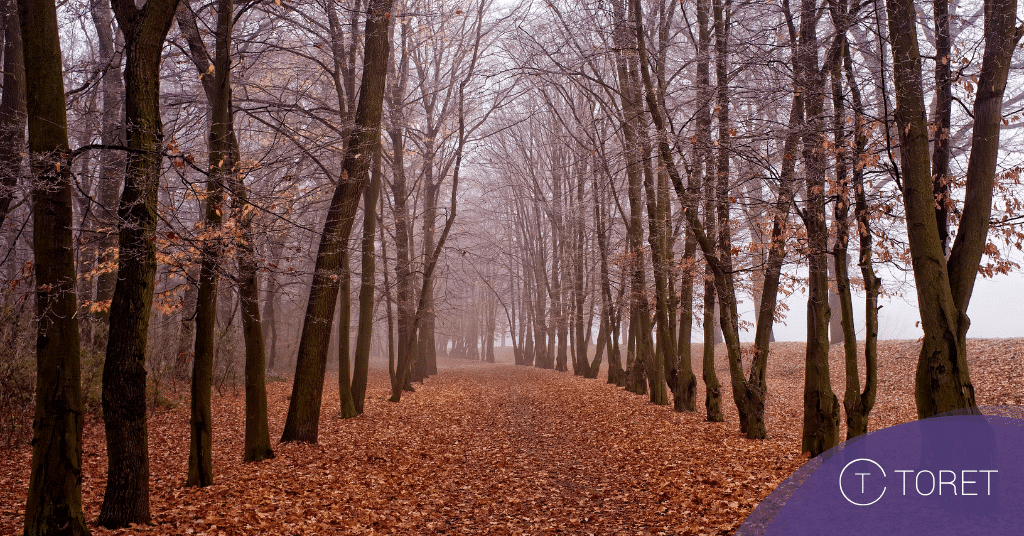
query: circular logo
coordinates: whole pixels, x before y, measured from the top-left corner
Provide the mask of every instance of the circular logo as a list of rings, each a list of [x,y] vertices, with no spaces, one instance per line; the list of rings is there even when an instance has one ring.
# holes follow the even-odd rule
[[[859,462],[868,462],[876,467],[880,471],[883,478],[887,475],[881,465],[874,461],[868,458],[858,458],[846,464],[840,474],[839,479],[839,483],[840,491],[845,499],[852,504],[859,506],[868,506],[873,504],[882,498],[887,488],[883,487],[881,492],[877,498],[868,502],[858,502],[850,499],[843,487],[843,477],[847,470],[850,466]],[[865,479],[873,474],[873,471],[867,471],[866,469],[852,474],[859,478],[854,481],[859,483],[859,495],[864,495],[864,488]]]

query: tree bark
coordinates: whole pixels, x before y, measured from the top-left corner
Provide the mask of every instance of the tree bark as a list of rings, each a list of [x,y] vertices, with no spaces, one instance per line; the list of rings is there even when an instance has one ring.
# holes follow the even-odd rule
[[[796,52],[797,80],[804,106],[803,158],[805,166],[806,200],[802,216],[807,230],[808,266],[807,339],[805,373],[802,451],[815,457],[838,444],[839,410],[838,400],[831,389],[828,358],[829,345],[828,334],[830,316],[827,261],[828,231],[825,220],[826,162],[822,147],[824,124],[824,74],[818,67],[817,14],[817,0],[802,0],[801,7],[799,43]]]
[[[416,337],[412,342],[416,347],[416,359],[411,362],[412,370],[411,380],[421,381],[428,376],[436,373],[435,323],[436,317],[434,310],[434,280],[423,280],[422,289],[424,293],[421,299],[423,306],[422,317],[418,323]],[[428,262],[435,247],[435,237],[437,213],[437,202],[440,189],[440,177],[436,183],[431,178],[433,174],[433,150],[429,149],[424,169],[427,178],[422,190],[424,205],[421,245],[424,262]]]
[[[23,55],[23,43],[17,2],[7,2],[0,9],[4,31],[3,95],[0,99],[0,228],[2,228],[10,209],[24,165],[26,117],[25,65]]]
[[[568,360],[566,340],[567,331],[566,312],[567,307],[563,299],[563,284],[565,280],[562,273],[566,263],[564,257],[566,237],[562,206],[564,199],[562,190],[563,174],[559,169],[563,167],[560,161],[563,155],[558,154],[556,162],[556,170],[551,177],[552,189],[552,199],[549,212],[552,259],[550,281],[551,308],[553,317],[553,332],[555,343],[555,371],[564,372],[568,370]]]
[[[617,308],[611,290],[611,279],[608,260],[609,256],[609,232],[606,211],[605,189],[598,190],[596,176],[594,182],[596,198],[594,208],[600,271],[601,313],[601,322],[603,338],[599,334],[599,344],[603,343],[607,347],[608,357],[608,370],[607,383],[622,385],[623,375],[620,355],[614,341],[618,338],[617,325],[615,318]]]
[[[338,342],[338,380],[340,407],[339,417],[344,418],[351,418],[358,415],[353,398],[351,388],[351,334],[350,330],[351,316],[351,276],[350,255],[347,243],[343,247],[340,265],[339,300],[338,306],[339,316],[337,324]]]
[[[342,257],[341,251],[350,235],[360,198],[367,183],[374,152],[379,151],[381,120],[389,50],[388,30],[393,0],[371,0],[365,28],[364,66],[356,114],[356,122],[345,152],[342,174],[331,202],[321,239],[297,357],[295,378],[282,440],[316,443],[317,439],[329,336],[338,292],[336,280]]]
[[[109,317],[109,302],[113,296],[117,277],[112,265],[117,261],[118,241],[116,230],[118,226],[117,208],[119,191],[124,179],[126,156],[124,152],[116,150],[104,150],[100,156],[98,195],[100,224],[97,261],[102,270],[98,277],[95,301],[104,306],[97,317],[105,322]],[[91,0],[91,12],[94,23],[98,48],[105,70],[101,78],[102,100],[103,109],[101,121],[101,143],[106,146],[123,145],[125,141],[124,111],[123,111],[125,87],[119,72],[122,60],[121,44],[112,27],[113,17],[109,3],[101,0]],[[190,348],[192,334],[188,335]]]
[[[280,326],[277,320],[278,312],[278,294],[281,289],[276,277],[269,275],[264,293],[264,311],[269,338],[268,344],[269,348],[266,367],[266,371],[273,371],[277,361],[277,350]],[[283,253],[284,243],[276,237],[271,237],[269,246],[272,262],[276,263]]]
[[[476,16],[476,33],[471,60],[465,76],[458,84],[458,133],[451,187],[450,209],[443,228],[432,251],[426,257],[422,275],[423,281],[411,328],[413,335],[417,331],[419,324],[427,313],[432,317],[432,293],[428,287],[432,285],[432,277],[457,215],[457,199],[464,148],[466,141],[465,112],[465,90],[474,72],[479,55],[479,48],[481,40],[483,11],[486,4],[482,1],[478,6]],[[392,394],[389,400],[396,403],[400,401],[401,395],[410,372],[410,364],[399,361],[396,368],[396,381],[392,381]],[[433,332],[429,333],[430,350],[432,354],[436,349],[433,344]],[[402,343],[412,346],[415,342],[411,334],[409,339]]]
[[[934,77],[936,94],[933,120],[931,127],[933,131],[932,148],[932,168],[933,194],[935,198],[935,213],[940,239],[944,253],[949,254],[949,213],[953,206],[950,194],[952,179],[949,173],[949,164],[951,156],[950,133],[952,105],[952,78],[951,71],[952,49],[950,25],[949,0],[933,0],[933,11],[935,56]]]
[[[702,209],[707,237],[715,241],[716,228],[713,210],[715,165],[711,157],[711,104],[713,97],[710,81],[710,57],[711,35],[710,28],[711,0],[697,0],[698,35],[696,79],[698,94],[698,109],[696,113],[694,140],[696,186],[704,190],[704,201]],[[703,329],[702,377],[705,384],[705,401],[706,417],[709,422],[722,422],[724,418],[721,407],[721,389],[715,368],[715,285],[713,272],[710,266],[706,266],[703,275],[704,282],[702,323]],[[683,207],[684,214],[697,214],[697,204],[693,201]],[[687,197],[694,200],[698,199],[698,192],[692,190]],[[688,224],[689,238],[693,237],[694,229],[692,224]]]
[[[16,17],[9,11],[7,21],[19,22],[25,63],[33,66],[33,77],[24,80],[25,86],[29,152],[33,183],[32,203],[37,325],[36,356],[36,395],[33,425],[32,462],[23,533],[27,536],[58,534],[89,535],[82,508],[81,489],[82,440],[84,420],[81,389],[79,325],[77,315],[76,278],[72,229],[73,223],[73,192],[68,142],[59,29],[55,4],[51,1],[20,0]],[[12,88],[17,98],[18,87]]]
[[[203,87],[211,107],[221,106],[222,123],[211,122],[211,136],[215,126],[220,137],[216,143],[218,151],[227,151],[228,158],[210,158],[211,162],[217,162],[221,189],[226,185],[232,193],[232,211],[242,235],[238,247],[238,274],[239,294],[245,350],[246,425],[243,461],[247,462],[273,458],[274,454],[270,445],[267,417],[266,384],[266,355],[262,321],[259,308],[258,264],[256,260],[255,241],[252,230],[253,211],[249,205],[247,191],[238,166],[240,151],[238,140],[233,127],[233,101],[230,83],[230,58],[228,54],[233,28],[230,16],[224,20],[218,16],[214,72],[224,71],[227,78],[222,80],[216,76],[203,76]],[[209,56],[195,20],[195,13],[183,3],[177,11],[177,21],[188,42],[192,59],[200,75],[210,72]],[[271,298],[268,317],[273,317],[273,307]],[[222,12],[230,13],[233,8],[222,6]],[[274,251],[275,258],[280,256],[280,251]]]
[[[641,95],[637,59],[619,53],[616,58],[621,106],[622,140],[628,181],[629,221],[627,237],[631,278],[630,285],[630,338],[634,341],[632,359],[627,359],[627,388],[638,394],[646,394],[647,389],[640,385],[641,376],[649,376],[654,369],[653,363],[655,354],[651,337],[652,330],[649,307],[646,292],[646,263],[642,245],[643,237],[642,215],[643,211],[642,198],[643,171],[641,161],[644,156],[640,148],[639,130],[644,125],[638,124],[643,108],[637,98]],[[641,15],[634,2],[627,2],[624,7],[617,1],[612,4],[615,9],[616,25],[615,31],[617,48],[624,50],[637,46],[637,22]],[[661,383],[653,378],[649,385],[661,387],[661,396],[652,392],[651,400],[667,404],[667,396]],[[663,380],[663,367],[658,363],[657,377]]]
[[[413,279],[411,266],[412,236],[411,218],[408,206],[410,195],[405,166],[405,142],[406,132],[404,103],[409,74],[408,25],[402,25],[400,39],[395,61],[389,66],[390,90],[387,98],[391,123],[387,130],[392,146],[392,168],[390,188],[392,195],[392,211],[395,222],[395,263],[397,315],[397,343],[394,347],[397,362],[411,361],[414,348],[405,346],[404,341],[410,340],[413,312]],[[391,374],[392,388],[397,380],[397,374]]]
[[[732,245],[729,189],[730,183],[731,136],[730,99],[728,80],[728,67],[730,48],[731,0],[712,0],[712,8],[715,36],[716,101],[718,134],[715,173],[715,203],[717,215],[717,245],[719,270],[724,274],[729,274],[727,280],[717,281],[715,286],[718,296],[718,316],[722,338],[730,357],[730,380],[733,397],[740,419],[740,431],[754,439],[748,418],[753,414],[747,398],[748,388],[744,383],[743,370],[739,345],[737,301],[733,276]]]
[[[875,402],[877,391],[877,369],[878,301],[880,282],[874,272],[872,262],[872,246],[871,219],[865,191],[863,166],[854,164],[852,175],[852,184],[855,201],[855,220],[857,224],[859,240],[859,262],[865,289],[865,348],[864,352],[866,373],[864,389],[847,404],[844,396],[844,403],[847,417],[848,439],[867,433],[869,416]],[[855,163],[860,162],[866,153],[868,140],[864,131],[865,117],[859,87],[853,72],[853,62],[848,43],[845,43],[843,52],[846,77],[849,85],[854,112],[854,153],[851,160]]]
[[[376,270],[375,265],[375,240],[377,212],[376,207],[381,185],[382,175],[380,157],[380,151],[375,158],[370,184],[364,194],[364,214],[362,244],[362,268],[359,298],[358,329],[355,349],[354,368],[351,385],[351,394],[357,414],[363,414],[368,376],[369,356],[373,330],[373,314]]]
[[[843,404],[847,416],[848,436],[856,431],[848,425],[859,404],[860,386],[857,359],[857,345],[853,315],[852,295],[848,270],[848,248],[850,228],[849,209],[851,191],[846,153],[847,143],[845,128],[846,119],[842,80],[842,70],[841,61],[837,61],[830,67],[833,113],[833,137],[836,150],[835,183],[833,220],[835,243],[832,251],[836,286],[835,292],[838,298],[844,355],[846,381]],[[845,16],[845,2],[835,2],[843,7],[841,16]]]
[[[156,267],[156,246],[155,242],[157,199],[163,144],[159,102],[160,64],[162,45],[173,19],[178,0],[149,0],[140,8],[130,0],[111,0],[114,13],[125,40],[125,120],[129,152],[126,163],[125,183],[119,205],[119,249],[117,278],[110,311],[110,327],[103,376],[102,401],[108,457],[107,483],[98,523],[106,528],[121,528],[133,523],[150,523],[148,487],[149,481],[148,436],[146,417],[146,346]]]
[[[236,172],[236,155],[231,151],[230,68],[230,41],[233,12],[233,0],[218,0],[217,12],[216,42],[212,81],[213,90],[208,94],[211,116],[209,139],[209,171],[206,196],[205,223],[196,314],[196,334],[191,389],[190,448],[187,486],[204,487],[213,484],[212,451],[212,411],[211,400],[213,364],[214,360],[219,267],[222,246],[220,234],[223,218],[223,189],[228,175]]]
[[[755,332],[754,351],[745,394],[751,410],[748,416],[748,437],[767,437],[767,432],[764,417],[764,406],[767,394],[766,372],[782,267],[786,252],[786,240],[789,212],[794,197],[793,188],[796,152],[803,115],[801,94],[793,94],[788,133],[784,142],[778,197],[772,212],[772,226],[768,254],[758,306]]]
[[[896,119],[899,131],[903,189],[909,241],[924,335],[916,375],[915,396],[919,418],[975,405],[974,389],[970,380],[966,357],[966,335],[970,322],[966,314],[987,237],[999,144],[1002,99],[1013,51],[1023,31],[1016,27],[1016,0],[986,0],[985,5],[985,48],[974,106],[974,128],[966,178],[966,190],[960,225],[947,262],[935,216],[935,202],[928,147],[929,139],[921,77],[921,58],[916,37],[916,14],[913,3],[907,0],[893,0],[887,3],[897,97]]]
[[[751,390],[758,388],[743,377],[742,355],[738,332],[738,313],[729,237],[720,235],[728,232],[728,213],[726,189],[728,182],[721,169],[717,170],[716,190],[718,223],[721,227],[717,241],[710,239],[695,211],[687,209],[693,205],[688,200],[687,192],[672,158],[668,156],[664,159],[668,174],[684,209],[683,214],[712,274],[719,304],[719,317],[728,355],[733,396],[740,418],[741,431],[751,438],[763,438],[764,430],[757,422],[763,420],[763,416],[757,414],[757,407],[752,404]],[[719,108],[727,108],[726,68],[728,45],[728,28],[730,24],[729,4],[714,0],[712,4],[716,31],[717,71],[719,82]],[[728,115],[720,110],[719,137],[728,137]],[[668,143],[659,143],[662,154],[669,155]],[[656,128],[663,131],[664,125],[653,115]],[[722,152],[716,167],[725,168]]]

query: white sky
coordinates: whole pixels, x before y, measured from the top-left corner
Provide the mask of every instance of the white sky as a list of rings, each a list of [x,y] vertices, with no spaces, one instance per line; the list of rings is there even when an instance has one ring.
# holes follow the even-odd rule
[[[1024,273],[1019,271],[1006,275],[999,275],[990,279],[978,277],[968,311],[971,322],[968,338],[1001,338],[1024,337],[1024,303]],[[914,324],[920,321],[912,279],[908,278],[903,297],[888,297],[880,302],[882,306],[879,312],[879,339],[918,339],[923,332]],[[790,309],[783,324],[776,323],[775,336],[778,341],[806,341],[806,291],[799,291],[790,296],[786,302]],[[858,339],[863,338],[864,296],[854,294],[854,308]],[[743,318],[752,322],[754,318],[752,301],[748,298],[741,305]],[[753,341],[753,328],[740,335],[744,341]],[[880,273],[890,282],[904,275]]]

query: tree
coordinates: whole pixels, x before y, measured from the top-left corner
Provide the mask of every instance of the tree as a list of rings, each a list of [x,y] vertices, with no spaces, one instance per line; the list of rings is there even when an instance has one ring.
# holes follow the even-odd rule
[[[949,168],[951,153],[950,133],[952,109],[952,42],[950,26],[949,0],[933,0],[933,14],[935,50],[934,77],[936,94],[933,121],[933,140],[932,161],[933,193],[936,203],[935,210],[938,229],[944,253],[948,253],[949,245],[949,215],[951,207],[950,191],[952,181]]]
[[[156,268],[156,205],[163,146],[159,101],[160,63],[162,45],[173,19],[178,0],[149,0],[141,7],[128,0],[111,0],[114,13],[125,40],[125,118],[128,151],[124,186],[119,205],[119,244],[118,273],[110,311],[110,327],[103,373],[102,400],[108,458],[107,484],[98,524],[110,528],[124,527],[131,523],[148,523],[150,519],[148,488],[149,470],[146,412],[146,344]]]
[[[677,411],[694,411],[695,405],[696,381],[688,360],[682,368],[678,366],[675,329],[675,314],[669,303],[676,299],[670,285],[672,278],[670,270],[672,233],[671,228],[670,199],[667,184],[666,158],[672,158],[661,113],[660,94],[656,93],[649,68],[642,19],[641,5],[634,1],[633,6],[637,13],[636,29],[641,77],[645,90],[647,108],[656,126],[659,161],[659,187],[656,193],[649,157],[645,159],[644,180],[650,231],[649,239],[654,267],[656,302],[656,316],[658,327],[658,349],[664,370],[660,375],[652,376],[652,380],[668,381],[673,393],[674,407]],[[637,98],[641,93],[637,87]],[[655,388],[652,384],[652,394]]]
[[[465,96],[466,88],[473,76],[480,53],[480,45],[483,32],[483,14],[489,3],[482,0],[477,6],[474,29],[475,37],[471,50],[470,62],[458,84],[456,93],[458,122],[454,161],[452,165],[452,175],[450,209],[439,237],[434,243],[432,238],[424,237],[425,242],[434,244],[433,249],[425,255],[422,276],[422,283],[407,339],[398,343],[410,347],[419,339],[421,347],[425,340],[429,341],[431,353],[435,352],[433,326],[433,304],[432,277],[457,215],[457,200],[459,183],[467,132],[466,123]],[[412,362],[403,362],[400,358],[396,365],[390,401],[399,402],[407,380],[412,372]],[[425,319],[428,323],[427,331],[417,339],[417,334],[421,324]],[[426,217],[431,217],[429,208]],[[440,178],[436,185],[440,187]]]
[[[253,214],[243,176],[240,147],[234,125],[234,107],[231,86],[231,64],[230,51],[236,16],[232,6],[222,3],[218,5],[213,64],[196,22],[196,14],[186,2],[179,6],[176,18],[189,46],[190,57],[201,77],[202,85],[212,112],[208,146],[210,152],[208,173],[207,222],[222,220],[224,188],[231,193],[232,214],[240,231],[238,246],[238,279],[245,352],[246,419],[243,460],[256,461],[273,458],[267,421],[266,380],[266,360],[262,321],[259,308],[259,284],[253,225]],[[209,414],[209,383],[200,389],[204,400],[200,411]],[[197,468],[209,465],[209,451],[196,456]],[[214,229],[207,241],[225,241],[228,237],[219,236]],[[203,424],[206,435],[213,435],[207,425],[209,418],[201,418],[197,424]],[[213,258],[220,254],[217,244],[211,243]],[[208,362],[204,364],[204,374],[213,364],[211,352]],[[221,269],[212,262],[211,274],[216,275]],[[214,317],[211,313],[209,332],[213,332]],[[200,273],[200,287],[205,281]],[[207,343],[212,352],[212,340]],[[197,326],[201,315],[197,312]]]
[[[37,329],[36,352],[36,402],[33,426],[32,468],[25,512],[25,535],[88,534],[81,502],[83,411],[81,389],[79,325],[77,315],[76,277],[72,231],[73,191],[70,166],[59,29],[53,0],[22,0],[18,5],[24,60],[33,68],[33,76],[26,79],[28,139],[33,185],[33,242],[35,270]]]
[[[634,2],[613,2],[615,16],[616,62],[621,110],[623,154],[627,160],[628,194],[630,211],[629,234],[629,251],[632,273],[630,284],[631,311],[630,316],[630,337],[635,343],[632,359],[626,358],[633,367],[627,373],[634,379],[633,390],[639,394],[647,391],[639,385],[639,374],[644,373],[649,379],[651,401],[660,404],[668,404],[664,383],[664,368],[653,348],[651,320],[646,288],[646,273],[643,248],[642,205],[642,194],[643,171],[641,161],[649,158],[649,151],[641,150],[640,130],[646,130],[647,126],[643,120],[639,69],[642,64],[635,56],[625,54],[626,50],[637,48],[637,37],[642,35],[642,30],[639,26],[642,13]]]
[[[17,2],[7,2],[0,9],[4,31],[3,95],[0,99],[0,228],[5,222],[13,201],[24,161],[25,129],[26,125],[25,112],[25,70],[22,52],[23,47]]]
[[[374,153],[380,150],[380,133],[385,83],[389,53],[388,32],[393,0],[371,0],[364,30],[364,64],[355,123],[345,151],[343,169],[333,196],[321,236],[296,363],[296,372],[282,441],[301,441],[315,443],[317,439],[329,335],[338,294],[337,273],[341,265],[342,253],[352,229],[359,201],[367,184]]]
[[[715,207],[719,235],[716,241],[712,241],[699,218],[673,158],[666,134],[667,127],[653,98],[648,98],[648,109],[659,137],[659,150],[668,175],[683,207],[683,214],[690,232],[700,247],[714,279],[714,287],[720,304],[719,315],[728,353],[733,396],[740,418],[740,428],[750,439],[766,438],[763,413],[764,377],[767,355],[767,335],[771,330],[771,314],[767,314],[769,308],[773,311],[778,284],[765,284],[758,329],[763,347],[750,369],[750,379],[744,379],[739,338],[739,326],[729,222],[728,167],[729,155],[721,149],[733,135],[730,125],[727,80],[728,29],[730,25],[731,8],[729,3],[713,0],[712,6],[716,35],[716,73],[718,90],[719,154],[715,166],[717,174],[714,187]],[[785,220],[789,199],[784,179],[780,187],[780,201],[776,211],[773,236],[781,236],[781,222]],[[772,271],[781,268],[783,248],[777,243],[771,253],[770,271],[766,275],[766,281],[772,281]],[[653,85],[644,63],[641,71],[648,89]],[[638,31],[638,48],[644,57],[643,33]],[[640,10],[639,2],[635,0],[636,10]],[[709,417],[713,406],[708,403]],[[712,209],[706,205],[705,212],[709,213]],[[704,368],[708,367],[707,353]]]
[[[398,363],[414,361],[414,357],[408,354],[415,351],[414,347],[403,344],[408,340],[413,340],[412,329],[414,283],[411,265],[412,237],[412,222],[409,206],[411,195],[406,173],[406,141],[407,133],[405,103],[410,65],[408,44],[409,24],[403,24],[394,54],[395,58],[389,65],[390,90],[386,96],[390,120],[387,129],[391,144],[391,179],[389,184],[392,195],[392,210],[394,225],[395,257],[395,292],[397,304],[397,345],[392,345]],[[392,367],[390,371],[393,390],[397,375]],[[389,335],[394,331],[389,329]]]
[[[344,127],[342,133],[350,131],[355,112],[355,57],[359,39],[358,18],[361,2],[357,0],[352,13],[351,28],[347,49],[342,25],[338,16],[336,2],[328,2],[327,7],[327,14],[331,43],[331,53],[333,61],[333,80]],[[352,277],[349,248],[347,244],[341,250],[339,279],[338,328],[338,380],[341,418],[352,418],[360,413],[362,405],[357,406],[354,397],[351,373],[351,339],[350,334],[351,312],[351,281]],[[374,162],[371,174],[376,173],[380,150],[374,156]],[[375,202],[367,208],[369,214],[373,213]]]
[[[859,388],[859,373],[857,369],[856,345],[852,338],[844,335],[847,381],[844,403],[849,439],[867,433],[868,417],[874,405],[877,392],[877,379],[878,301],[880,282],[873,269],[872,254],[873,239],[871,222],[864,182],[864,167],[861,163],[866,154],[867,138],[865,131],[865,114],[859,86],[853,72],[853,61],[848,42],[843,42],[842,61],[850,91],[854,114],[853,129],[853,150],[850,160],[852,164],[852,186],[855,202],[855,220],[859,238],[859,263],[865,290],[865,385],[862,392]],[[844,333],[853,328],[853,321],[845,319],[846,315],[852,315],[852,306],[843,308]],[[845,214],[838,214],[835,219],[842,222],[846,219]],[[847,280],[845,292],[850,292]],[[837,237],[837,244],[841,244],[841,237]],[[846,257],[843,251],[836,254]]]
[[[101,0],[91,0],[90,8],[95,27],[98,49],[105,69],[101,79],[102,101],[101,133],[100,140],[103,146],[123,145],[125,141],[124,114],[123,106],[124,96],[124,82],[119,72],[123,54],[121,45],[113,27],[113,16],[109,3]],[[105,150],[100,154],[98,194],[100,224],[103,228],[97,244],[98,252],[97,263],[104,266],[114,264],[117,252],[117,208],[119,191],[124,179],[125,167],[125,152],[117,150]],[[102,319],[108,319],[110,310],[106,305],[112,299],[117,277],[115,271],[107,269],[99,274],[95,300],[102,308],[98,316]]]
[[[822,147],[824,127],[824,70],[818,68],[817,13],[817,0],[802,0],[800,14],[800,30],[794,65],[804,108],[804,125],[802,137],[805,184],[805,208],[800,212],[807,231],[808,265],[807,339],[806,353],[802,450],[816,456],[838,444],[839,410],[838,400],[831,389],[828,358],[829,345],[828,338],[830,311],[828,293],[827,249],[828,233],[825,217],[826,171],[827,162]]]
[[[698,93],[693,148],[693,186],[686,197],[692,201],[682,210],[696,214],[698,193],[695,189],[703,186],[704,197],[703,210],[705,231],[713,241],[716,232],[715,219],[713,214],[715,165],[711,153],[711,105],[713,98],[710,81],[710,56],[711,34],[709,25],[712,5],[710,0],[698,0],[696,4],[698,29],[696,79]],[[702,378],[705,384],[705,407],[707,421],[720,423],[724,418],[721,407],[721,391],[715,368],[715,282],[712,267],[706,266],[704,273]],[[686,248],[694,250],[696,245],[693,230],[689,229]]]
[[[222,249],[221,229],[223,220],[224,186],[228,175],[236,172],[237,158],[231,148],[230,103],[230,41],[233,12],[233,0],[222,0],[217,4],[216,49],[212,70],[204,73],[214,87],[208,93],[211,115],[208,148],[209,159],[204,230],[196,314],[196,334],[191,391],[190,444],[189,464],[186,485],[201,487],[213,484],[211,395],[216,323],[219,265]],[[179,12],[192,9],[183,3],[179,8]]]
[[[1013,52],[1024,31],[1023,27],[1015,27],[1017,4],[1015,0],[985,0],[984,5],[984,52],[973,109],[974,127],[965,181],[966,191],[959,227],[947,261],[943,249],[943,241],[936,220],[936,202],[929,156],[929,126],[927,122],[921,71],[921,55],[917,40],[916,10],[913,0],[889,0],[887,6],[897,107],[895,115],[899,134],[902,190],[906,213],[907,231],[924,336],[916,374],[915,396],[919,418],[976,405],[967,365],[966,338],[970,322],[967,311],[981,259],[986,247],[999,147],[1002,102]]]
[[[379,150],[374,162],[370,183],[364,194],[364,218],[363,222],[361,282],[360,286],[357,336],[355,348],[354,367],[351,383],[351,394],[356,412],[361,414],[364,408],[366,388],[368,379],[369,357],[373,326],[374,294],[376,277],[375,244],[376,222],[378,215],[376,207],[381,187],[382,176]]]

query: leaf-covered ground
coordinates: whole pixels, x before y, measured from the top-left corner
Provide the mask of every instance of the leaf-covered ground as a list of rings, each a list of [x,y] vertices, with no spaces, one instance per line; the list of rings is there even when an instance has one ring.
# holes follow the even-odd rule
[[[768,441],[749,441],[740,436],[728,389],[724,356],[719,352],[719,375],[726,397],[726,422],[709,424],[702,418],[703,384],[699,385],[698,413],[679,414],[598,380],[585,380],[568,374],[513,366],[445,361],[441,373],[396,404],[386,402],[386,371],[373,371],[366,414],[348,421],[337,418],[336,382],[328,376],[319,444],[276,444],[277,458],[256,464],[241,464],[244,400],[241,389],[214,396],[216,485],[201,489],[183,488],[187,463],[187,404],[151,415],[150,427],[152,525],[121,530],[117,533],[178,534],[720,534],[735,531],[752,508],[803,462],[799,446],[802,401],[803,345],[798,343],[774,344],[769,369]],[[981,404],[1024,404],[1024,340],[980,340],[970,342],[971,372]],[[918,345],[912,342],[881,343],[880,391],[871,429],[914,419],[913,377]],[[29,471],[30,449],[0,452],[0,534],[20,533]],[[86,424],[83,486],[86,517],[92,523],[99,514],[106,465],[102,422],[91,417]],[[291,384],[277,381],[269,386],[272,439],[280,437]],[[833,386],[841,400],[843,391],[841,347],[832,352]],[[96,527],[93,534],[112,533]]]

